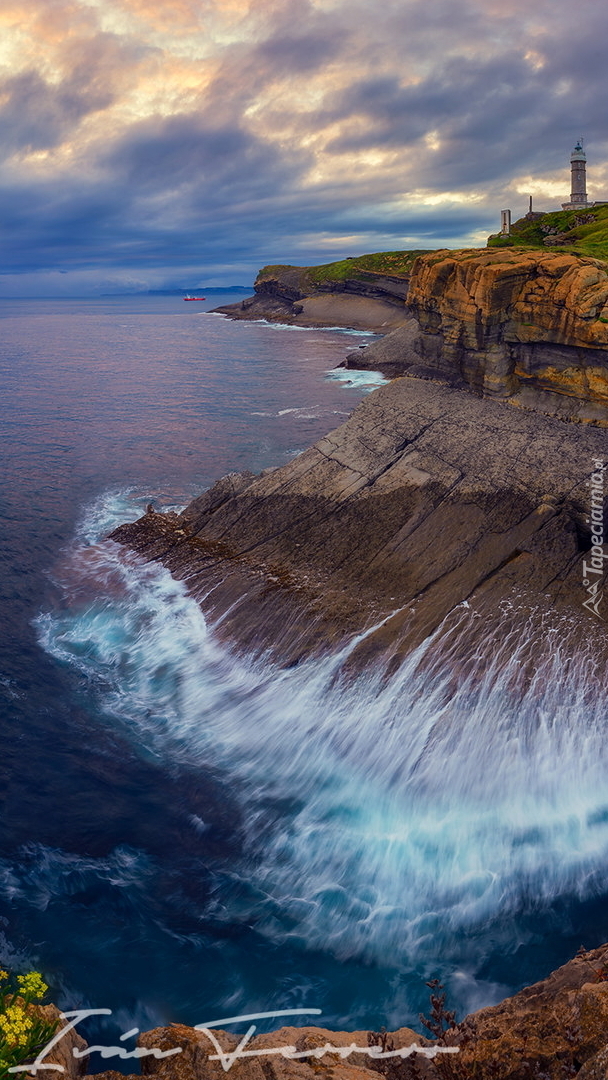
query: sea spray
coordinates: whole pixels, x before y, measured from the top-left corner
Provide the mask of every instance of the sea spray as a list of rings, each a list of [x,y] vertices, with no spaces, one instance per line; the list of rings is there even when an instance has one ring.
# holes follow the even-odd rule
[[[270,940],[378,964],[443,970],[484,957],[491,945],[510,952],[521,938],[520,913],[544,910],[558,898],[594,896],[608,888],[607,712],[605,679],[586,658],[568,657],[556,634],[538,642],[536,666],[530,674],[530,643],[524,628],[501,635],[499,620],[484,645],[484,666],[472,664],[455,677],[455,666],[472,617],[467,607],[406,660],[390,681],[379,671],[344,681],[339,673],[355,640],[330,657],[311,660],[286,670],[240,657],[218,642],[195,601],[162,567],[144,562],[102,537],[127,514],[126,500],[106,498],[91,509],[56,576],[63,604],[38,618],[39,639],[47,652],[83,673],[107,718],[164,760],[212,766],[241,804],[245,838],[238,860],[218,881],[201,914],[208,923],[249,926]],[[203,843],[205,823],[195,822]]]

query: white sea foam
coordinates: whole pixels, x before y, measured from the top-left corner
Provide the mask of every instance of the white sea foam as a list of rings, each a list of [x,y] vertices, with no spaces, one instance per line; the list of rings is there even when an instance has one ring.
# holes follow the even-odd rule
[[[206,910],[207,918],[251,924],[268,937],[379,962],[389,956],[396,964],[456,955],[458,940],[492,931],[494,944],[514,945],[516,911],[546,905],[559,895],[587,897],[608,886],[608,801],[607,696],[595,670],[539,647],[539,666],[529,685],[517,687],[516,673],[526,639],[496,641],[492,666],[453,685],[450,650],[457,655],[460,630],[454,630],[443,654],[428,643],[411,656],[390,681],[368,674],[343,685],[338,674],[346,653],[283,670],[239,660],[217,641],[194,600],[162,567],[145,564],[110,542],[87,548],[77,542],[58,576],[66,606],[37,620],[41,643],[50,654],[86,673],[107,714],[162,758],[212,765],[243,802],[247,850],[233,877],[250,882],[248,900],[218,888],[215,905]],[[91,510],[78,534],[90,544],[125,514],[125,497],[101,499]],[[462,608],[462,627],[471,616]]]
[[[368,330],[358,330],[340,325],[305,326],[290,323],[286,324],[267,320],[260,317],[260,319],[249,320],[251,324],[256,324],[265,326],[273,330],[304,332],[312,333],[319,332],[326,332],[339,333],[350,336],[365,337],[374,340],[380,336],[376,332]]]
[[[326,372],[325,377],[327,379],[337,381],[360,391],[364,389],[373,390],[389,381],[382,373],[375,371],[340,368],[335,368]]]
[[[273,330],[277,330],[305,331],[310,331],[310,328],[297,325],[272,322],[265,319],[255,319],[250,322],[254,324],[262,325]]]

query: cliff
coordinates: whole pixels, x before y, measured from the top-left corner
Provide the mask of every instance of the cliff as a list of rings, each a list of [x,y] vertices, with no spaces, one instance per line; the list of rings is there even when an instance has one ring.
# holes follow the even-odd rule
[[[418,257],[413,267],[406,304],[413,321],[383,341],[347,356],[347,367],[378,366],[395,374],[405,373],[446,379],[479,395],[501,399],[515,405],[572,420],[608,423],[608,271],[602,262],[565,253],[489,249],[477,251],[442,251]]]
[[[494,397],[520,407],[571,420],[608,424],[608,268],[606,262],[568,252],[494,247],[480,250],[382,253],[318,267],[268,266],[257,277],[254,297],[215,310],[237,319],[259,318],[299,325],[339,325],[379,331],[388,337],[346,356],[345,367],[379,369],[389,376],[405,374],[434,379],[470,389],[479,396]]]
[[[197,597],[221,634],[249,650],[272,651],[285,664],[351,640],[350,666],[381,660],[385,673],[442,626],[433,659],[457,681],[463,672],[477,678],[517,650],[518,679],[543,679],[543,660],[553,655],[565,668],[580,646],[587,646],[597,672],[604,670],[608,649],[603,610],[589,612],[583,565],[591,561],[591,475],[603,489],[608,443],[601,425],[606,422],[607,278],[602,263],[554,252],[436,252],[416,260],[408,286],[409,321],[367,351],[366,363],[384,349],[384,363],[407,374],[370,395],[344,424],[281,469],[225,476],[178,515],[149,513],[111,535],[147,558],[161,560]],[[445,1037],[459,1051],[436,1067],[431,1060],[374,1062],[357,1053],[344,1061],[335,1053],[325,1062],[268,1057],[233,1066],[240,1080],[311,1080],[311,1070],[339,1080],[370,1080],[379,1071],[392,1080],[546,1080],[606,1078],[608,1064],[608,946],[576,958],[544,981],[461,1022]],[[144,1058],[143,1072],[187,1080],[220,1080],[203,1035],[176,1025],[142,1036],[142,1046],[185,1047],[185,1053],[164,1063]],[[273,1046],[293,1043],[300,1051],[353,1040],[355,1036],[309,1028],[282,1030],[271,1037]],[[268,271],[265,288],[302,291],[302,279]],[[403,1028],[384,1042],[400,1048],[421,1037]],[[444,647],[446,628],[458,631],[455,647]],[[234,1046],[237,1038],[224,1033],[225,1046]]]
[[[223,306],[214,310],[236,319],[265,319],[269,321],[308,326],[336,325],[387,332],[405,322],[407,318],[404,302],[407,295],[410,269],[419,251],[406,252],[389,252],[363,256],[321,266],[301,267],[278,265],[263,267],[254,284],[255,295],[238,303]]]
[[[319,1027],[287,1028],[254,1037],[244,1048],[252,1054],[228,1066],[234,1080],[344,1080],[377,1080],[379,1073],[389,1080],[560,1080],[577,1077],[581,1080],[605,1080],[608,1070],[608,945],[584,952],[540,982],[493,1007],[482,1009],[448,1030],[438,1041],[429,1041],[407,1027],[392,1033],[334,1032]],[[219,1080],[227,1075],[220,1061],[209,1059],[218,1049],[204,1032],[176,1024],[140,1035],[137,1043],[143,1049],[174,1053],[161,1061],[150,1056],[142,1058],[142,1073],[163,1080]],[[213,1034],[222,1052],[236,1049],[240,1037],[217,1029]],[[98,1080],[119,1080],[117,1072],[98,1073]],[[426,1053],[398,1054],[414,1045],[426,1048]],[[393,1056],[373,1057],[374,1052]],[[445,1047],[458,1048],[446,1053]]]

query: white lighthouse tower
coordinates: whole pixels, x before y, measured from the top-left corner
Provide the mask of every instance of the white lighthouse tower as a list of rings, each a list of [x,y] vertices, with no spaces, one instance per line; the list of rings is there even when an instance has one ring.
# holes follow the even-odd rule
[[[583,149],[583,140],[580,138],[571,155],[571,202],[574,209],[583,208],[588,205],[586,186],[586,155]]]
[[[588,205],[586,186],[586,155],[583,148],[583,140],[579,139],[570,157],[571,165],[571,189],[570,202],[562,205],[563,209],[585,209]]]

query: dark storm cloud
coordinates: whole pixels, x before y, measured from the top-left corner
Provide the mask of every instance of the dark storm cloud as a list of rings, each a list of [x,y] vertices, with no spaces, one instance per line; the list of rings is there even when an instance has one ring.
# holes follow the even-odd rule
[[[242,125],[213,127],[211,120],[192,114],[134,125],[103,161],[126,194],[131,193],[137,198],[143,193],[147,194],[186,190],[192,192],[191,197],[202,203],[224,203],[229,199],[255,196],[278,190],[295,181],[304,164],[304,155],[300,152],[288,157],[281,154],[279,149],[256,137]]]
[[[92,96],[80,92],[78,87],[67,84],[56,87],[51,86],[34,70],[4,81],[0,88],[5,103],[0,114],[0,144],[4,153],[27,149],[34,150],[46,149],[57,144],[72,127],[92,109],[100,109],[110,104],[113,96],[106,91]]]
[[[529,116],[537,92],[534,78],[521,57],[489,61],[448,60],[430,78],[415,85],[400,86],[396,77],[364,81],[352,87],[343,97],[336,111],[336,118],[355,112],[370,119],[370,125],[366,133],[358,138],[345,137],[334,141],[328,149],[340,152],[369,145],[395,146],[410,144],[432,129],[449,136],[485,136],[499,124],[504,131]]]
[[[266,70],[269,66],[275,74],[282,72],[304,72],[316,70],[322,65],[339,54],[340,50],[339,40],[332,40],[320,31],[302,35],[283,34],[275,35],[263,43],[256,49],[252,60],[254,64],[261,63]]]
[[[410,146],[421,154],[419,180],[453,188],[506,176],[523,164],[532,170],[557,167],[564,162],[567,143],[582,125],[593,140],[593,132],[605,143],[608,125],[597,105],[597,95],[608,94],[608,65],[598,66],[598,77],[591,85],[587,75],[587,54],[582,47],[568,67],[550,55],[542,69],[534,71],[520,54],[491,59],[450,59],[418,85],[400,86],[396,77],[360,81],[343,94],[332,115],[336,122],[356,113],[367,120],[364,130],[336,138],[328,145],[329,152],[344,153],[366,149]],[[435,132],[443,147],[436,154],[415,146],[429,130]],[[596,44],[587,42],[590,61],[596,58]],[[566,80],[572,89],[562,88]]]
[[[167,267],[236,263],[254,268],[271,257],[319,260],[374,247],[457,245],[470,233],[490,231],[514,176],[558,174],[568,191],[567,155],[576,136],[587,136],[591,176],[608,157],[608,122],[602,105],[608,90],[608,68],[604,56],[608,11],[593,5],[593,20],[574,15],[564,0],[542,1],[532,10],[518,0],[504,0],[500,7],[471,0],[430,3],[390,0],[381,8],[367,0],[324,8],[303,2],[295,20],[293,6],[281,0],[248,14],[252,30],[235,33],[233,20],[217,48],[198,59],[185,30],[173,45],[159,44],[158,34],[94,27],[87,7],[87,32],[54,45],[58,58],[52,72],[27,66],[5,79],[0,96],[0,136],[8,164],[0,180],[6,273],[46,268]],[[403,194],[422,191],[442,197],[426,205],[398,203]],[[51,150],[50,165],[18,154]],[[73,19],[79,0],[69,0],[65,20]],[[130,0],[139,19],[146,10],[142,0]],[[128,13],[129,0],[112,0]]]

